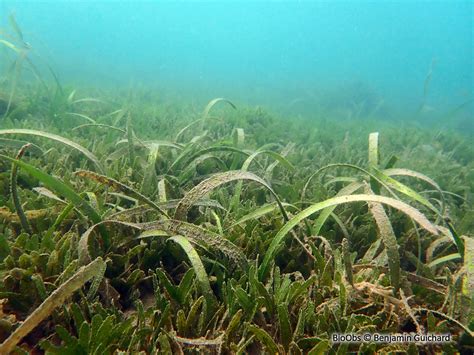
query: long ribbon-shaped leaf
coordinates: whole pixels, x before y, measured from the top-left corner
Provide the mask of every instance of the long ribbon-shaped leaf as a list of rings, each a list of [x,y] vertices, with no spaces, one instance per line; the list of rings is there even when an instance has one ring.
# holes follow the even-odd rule
[[[84,155],[95,164],[99,171],[103,172],[102,166],[97,157],[91,152],[85,148],[78,144],[68,139],[55,134],[35,130],[27,129],[6,129],[4,130],[0,130],[0,135],[12,134],[15,135],[30,135],[42,137],[50,139],[71,147],[82,153]]]
[[[184,237],[179,235],[170,238],[169,240],[173,241],[179,245],[184,251],[188,257],[190,262],[194,269],[198,283],[199,288],[204,297],[205,297],[208,317],[212,315],[216,301],[214,294],[210,286],[209,279],[203,264],[198,254],[190,242]]]
[[[74,206],[92,220],[92,222],[97,223],[101,222],[101,218],[97,211],[93,208],[72,189],[64,183],[54,177],[47,174],[31,165],[4,155],[0,155],[0,157],[10,161],[23,169],[31,175],[39,180],[50,189],[63,196],[74,204]],[[105,248],[107,249],[110,245],[110,241],[107,233],[104,228],[100,228],[101,235],[102,235]]]
[[[0,354],[8,354],[13,351],[16,345],[37,326],[53,312],[55,308],[63,305],[65,300],[88,281],[99,274],[105,267],[104,261],[99,257],[87,265],[81,268],[70,278],[46,298],[40,306],[38,306],[28,318],[0,345]]]
[[[288,218],[286,212],[278,196],[270,186],[269,184],[255,174],[249,172],[235,171],[229,171],[227,172],[215,174],[209,178],[203,181],[188,192],[183,198],[177,207],[175,214],[175,219],[182,219],[186,218],[187,213],[190,207],[196,202],[214,189],[225,183],[237,180],[249,180],[257,182],[267,188],[274,197],[280,208],[280,209],[286,221]]]
[[[342,196],[329,199],[315,204],[307,208],[299,213],[286,223],[274,237],[266,253],[259,271],[259,275],[260,279],[263,279],[268,271],[271,262],[274,258],[278,250],[282,244],[286,235],[297,225],[304,219],[321,210],[328,207],[351,202],[376,202],[385,204],[401,211],[417,222],[419,224],[428,231],[436,235],[438,234],[437,228],[418,210],[400,201],[387,197],[375,195],[359,194],[358,195]]]

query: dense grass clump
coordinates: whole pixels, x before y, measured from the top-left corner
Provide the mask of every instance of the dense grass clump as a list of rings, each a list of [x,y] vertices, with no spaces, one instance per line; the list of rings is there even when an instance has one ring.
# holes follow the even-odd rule
[[[473,150],[461,136],[364,121],[331,123],[320,118],[312,120],[277,118],[259,108],[241,107],[225,99],[214,99],[198,113],[185,104],[163,104],[142,100],[138,92],[133,98],[103,93],[100,98],[80,98],[78,93],[64,89],[54,95],[38,90],[18,97],[1,119],[0,142],[0,265],[1,289],[0,352],[45,351],[49,353],[183,352],[230,353],[344,353],[350,351],[473,351],[474,242],[472,236]],[[436,345],[418,344],[332,343],[331,333],[451,333],[454,342]]]

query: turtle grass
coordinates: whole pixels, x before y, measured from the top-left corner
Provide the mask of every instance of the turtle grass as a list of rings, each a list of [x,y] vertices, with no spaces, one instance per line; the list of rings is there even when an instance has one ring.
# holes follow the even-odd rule
[[[435,345],[436,351],[472,350],[473,323],[472,234],[473,153],[455,148],[466,145],[463,136],[441,132],[442,138],[430,132],[392,126],[389,122],[368,122],[333,122],[275,117],[257,108],[245,107],[223,98],[213,99],[198,113],[185,103],[166,105],[145,101],[137,91],[134,103],[119,94],[102,93],[103,97],[93,98],[73,90],[64,99],[84,117],[94,117],[94,123],[85,125],[83,118],[73,114],[54,119],[48,114],[61,101],[33,100],[23,106],[29,115],[3,117],[0,133],[0,187],[2,191],[0,217],[0,293],[1,303],[0,340],[3,351],[44,351],[51,353],[183,352],[188,353],[329,353],[418,350],[414,344],[332,344],[332,333],[421,331],[452,334],[456,343]],[[31,148],[17,152],[27,143]]]

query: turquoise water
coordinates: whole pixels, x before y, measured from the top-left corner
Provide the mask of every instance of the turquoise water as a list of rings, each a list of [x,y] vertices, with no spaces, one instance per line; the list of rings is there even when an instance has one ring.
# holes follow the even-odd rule
[[[472,118],[473,64],[473,5],[472,1],[248,1],[183,2],[149,1],[20,1],[0,0],[1,27],[8,28],[8,15],[13,13],[24,34],[24,38],[44,60],[48,62],[58,74],[61,81],[81,85],[112,87],[119,85],[141,85],[160,88],[188,99],[207,99],[211,97],[223,96],[251,104],[262,104],[309,114],[321,106],[339,106],[342,110],[362,105],[367,114],[375,110],[385,117],[407,117],[418,111],[425,116],[445,119],[451,111],[464,104],[455,114],[467,123]]]
[[[386,353],[396,350],[412,353],[474,354],[474,278],[473,1],[266,1],[173,2],[79,1],[0,1],[0,314],[0,355],[20,346],[15,353],[94,354],[136,353],[231,354]],[[452,339],[448,343],[376,343],[370,332],[409,339],[414,333]],[[351,342],[338,344],[343,334],[354,335]]]

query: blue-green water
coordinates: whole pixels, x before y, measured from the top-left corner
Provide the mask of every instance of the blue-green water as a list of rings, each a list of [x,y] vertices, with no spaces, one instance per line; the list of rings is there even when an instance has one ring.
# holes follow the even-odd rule
[[[97,354],[197,354],[275,354],[420,352],[474,354],[474,248],[473,1],[198,2],[38,1],[0,0],[0,314],[0,353]],[[404,343],[374,341],[382,334]],[[424,335],[440,343],[418,341]]]
[[[24,38],[59,75],[62,82],[93,86],[140,85],[156,87],[189,99],[207,99],[221,95],[245,102],[310,113],[321,106],[339,106],[343,111],[362,105],[368,113],[374,110],[387,117],[406,117],[422,108],[422,115],[445,119],[451,111],[473,98],[473,1],[240,1],[189,2],[139,1],[23,1],[0,0],[1,27],[8,28],[8,15],[13,13],[24,34]],[[455,114],[467,123],[472,118],[473,105],[467,103]]]

